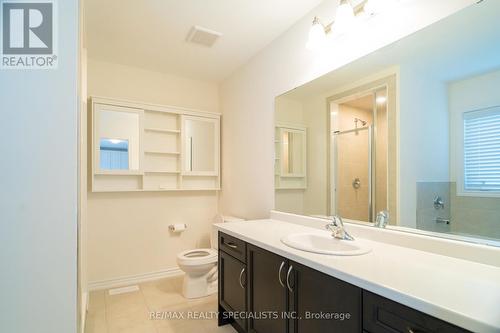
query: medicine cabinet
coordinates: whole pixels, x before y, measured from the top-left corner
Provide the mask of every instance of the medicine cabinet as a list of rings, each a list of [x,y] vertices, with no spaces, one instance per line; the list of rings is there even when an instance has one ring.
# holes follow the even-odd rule
[[[305,189],[307,186],[307,172],[306,168],[307,162],[307,131],[305,127],[298,125],[278,125],[275,129],[275,185],[276,189]]]
[[[220,190],[220,114],[174,107],[139,103],[94,97],[90,104],[92,108],[92,192],[141,191],[211,190]]]

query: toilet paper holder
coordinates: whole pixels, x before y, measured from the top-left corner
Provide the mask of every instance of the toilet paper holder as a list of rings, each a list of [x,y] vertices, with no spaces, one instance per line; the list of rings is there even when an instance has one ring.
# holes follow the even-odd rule
[[[187,229],[187,224],[172,224],[168,226],[168,229],[172,232],[181,232]]]

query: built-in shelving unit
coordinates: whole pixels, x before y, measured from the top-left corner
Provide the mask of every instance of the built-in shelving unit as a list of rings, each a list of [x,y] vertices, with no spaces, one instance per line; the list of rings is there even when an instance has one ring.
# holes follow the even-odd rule
[[[92,192],[139,191],[149,191],[216,190],[220,189],[220,114],[174,107],[148,104],[95,97],[91,99],[93,122],[92,155],[93,159]],[[137,170],[101,170],[98,156],[100,152],[99,140],[103,137],[99,133],[99,128],[97,119],[99,110],[113,110],[118,107],[121,111],[140,112],[140,148],[138,160],[140,164]],[[195,127],[184,124],[187,116],[191,121],[208,122],[213,123],[213,133],[208,133],[208,140],[197,140],[205,145],[210,143],[211,147],[193,147],[193,136],[197,136]],[[187,158],[194,159],[192,151],[213,151],[213,156],[205,157],[206,153],[200,157],[196,156],[198,163],[200,158],[210,158],[209,169],[199,173],[182,166]],[[181,145],[190,143],[187,148]],[[192,161],[189,166],[193,165]]]

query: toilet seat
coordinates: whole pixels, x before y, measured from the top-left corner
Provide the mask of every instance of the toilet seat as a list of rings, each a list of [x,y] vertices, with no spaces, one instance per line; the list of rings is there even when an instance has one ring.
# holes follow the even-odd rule
[[[218,258],[218,254],[216,250],[207,248],[202,248],[198,249],[187,250],[182,252],[177,255],[178,263],[181,265],[189,266],[194,265],[192,266],[207,264],[216,263]]]

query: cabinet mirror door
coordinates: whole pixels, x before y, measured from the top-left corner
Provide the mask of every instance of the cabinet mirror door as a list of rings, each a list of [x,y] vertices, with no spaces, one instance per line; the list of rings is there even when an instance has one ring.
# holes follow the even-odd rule
[[[281,176],[293,176],[302,177],[305,173],[305,163],[306,159],[305,155],[306,143],[306,139],[305,130],[282,128],[280,133],[281,151]]]
[[[97,104],[94,110],[94,168],[97,174],[141,174],[142,146],[141,140],[142,134],[142,121],[143,111],[138,109],[119,107],[102,104]]]
[[[219,165],[219,126],[218,119],[192,116],[183,116],[182,125],[182,161],[183,174],[189,175],[212,176],[218,175]]]

